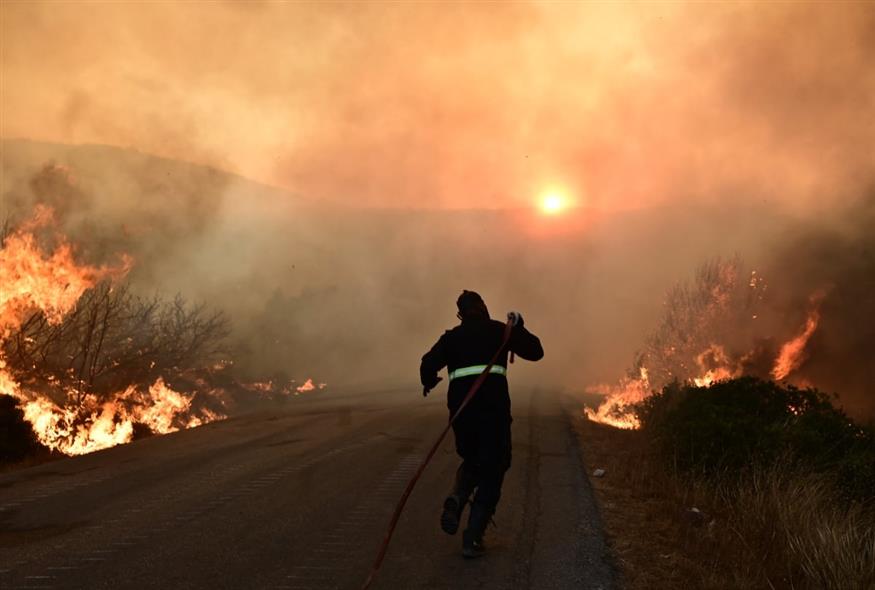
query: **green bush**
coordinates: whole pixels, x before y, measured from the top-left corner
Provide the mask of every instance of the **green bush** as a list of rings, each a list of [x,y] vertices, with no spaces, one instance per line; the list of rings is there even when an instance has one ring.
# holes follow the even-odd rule
[[[0,394],[0,464],[17,462],[33,454],[47,450],[38,440],[30,424],[25,421],[23,412],[19,406],[18,400],[11,396]]]
[[[750,377],[743,377],[703,387],[674,383],[635,406],[635,411],[644,432],[651,436],[662,453],[681,471],[708,477],[747,472],[752,469],[782,463],[787,467],[807,472],[829,472],[842,491],[857,499],[872,499],[875,495],[875,433],[854,423],[833,405],[828,396],[814,389],[800,389]]]

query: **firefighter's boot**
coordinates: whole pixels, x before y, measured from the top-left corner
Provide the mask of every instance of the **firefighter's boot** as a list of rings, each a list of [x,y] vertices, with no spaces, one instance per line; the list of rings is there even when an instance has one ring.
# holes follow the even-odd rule
[[[485,530],[493,514],[480,504],[476,503],[472,503],[469,518],[468,527],[463,533],[463,542],[462,553],[465,558],[476,558],[482,556],[486,550],[483,540]]]
[[[473,491],[476,486],[476,482],[468,471],[463,463],[457,470],[456,477],[453,489],[444,502],[443,509],[440,520],[441,529],[449,535],[453,535],[457,532],[465,506],[468,502]]]

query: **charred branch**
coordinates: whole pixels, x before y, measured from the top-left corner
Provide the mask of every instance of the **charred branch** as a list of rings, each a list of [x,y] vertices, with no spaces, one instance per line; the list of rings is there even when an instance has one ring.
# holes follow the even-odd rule
[[[81,392],[87,391],[100,395],[108,395],[133,384],[146,385],[161,376],[166,378],[211,363],[226,351],[226,339],[230,331],[228,320],[222,312],[210,310],[203,304],[191,304],[179,295],[168,301],[156,296],[147,299],[133,294],[127,286],[105,281],[84,293],[76,307],[58,324],[51,324],[42,312],[33,314],[3,343],[5,355],[17,377],[28,383],[46,382],[57,383]]]

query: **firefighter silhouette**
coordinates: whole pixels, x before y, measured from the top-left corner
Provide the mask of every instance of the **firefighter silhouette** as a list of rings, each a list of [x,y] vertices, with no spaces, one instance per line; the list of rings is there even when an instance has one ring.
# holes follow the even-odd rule
[[[466,505],[470,503],[468,524],[463,534],[463,556],[478,557],[485,551],[483,536],[500,499],[504,476],[511,463],[511,405],[506,374],[508,354],[512,353],[526,360],[536,361],[544,357],[540,339],[525,329],[522,316],[514,311],[507,315],[512,327],[507,344],[500,352],[481,387],[453,423],[456,451],[463,460],[457,471],[452,491],[445,500],[440,521],[442,530],[452,535],[457,532]],[[438,372],[446,366],[449,378],[447,404],[451,418],[459,408],[475,380],[485,369],[504,341],[506,326],[502,322],[491,319],[486,304],[478,293],[465,290],[457,299],[459,325],[445,332],[436,343],[422,358],[420,373],[424,396],[441,381]]]

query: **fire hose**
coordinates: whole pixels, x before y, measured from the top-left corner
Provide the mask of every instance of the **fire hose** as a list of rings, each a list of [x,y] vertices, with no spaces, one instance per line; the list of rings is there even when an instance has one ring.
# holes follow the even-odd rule
[[[361,589],[366,590],[370,587],[379,571],[388,549],[388,547],[404,507],[414,487],[427,466],[437,451],[455,421],[477,392],[484,382],[501,353],[508,344],[515,318],[509,318],[505,328],[502,342],[483,371],[477,377],[459,407],[452,416],[436,441],[408,483],[400,499],[395,508],[379,551],[368,577]],[[511,353],[510,362],[513,362],[513,353]]]

